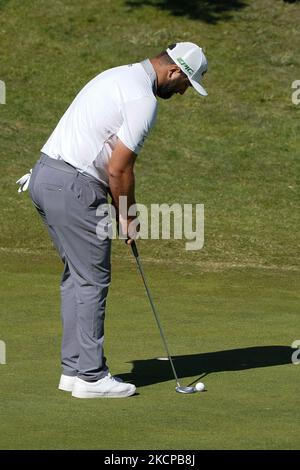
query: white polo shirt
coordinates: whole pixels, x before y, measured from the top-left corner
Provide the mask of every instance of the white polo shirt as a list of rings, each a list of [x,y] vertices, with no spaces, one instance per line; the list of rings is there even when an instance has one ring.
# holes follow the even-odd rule
[[[100,74],[90,81],[78,94],[61,119],[41,151],[54,159],[62,159],[75,167],[92,175],[108,186],[108,180],[107,165],[118,138],[131,150],[136,154],[142,149],[143,143],[155,121],[157,110],[157,101],[153,91],[156,76],[151,62],[147,60],[143,62],[112,68]]]

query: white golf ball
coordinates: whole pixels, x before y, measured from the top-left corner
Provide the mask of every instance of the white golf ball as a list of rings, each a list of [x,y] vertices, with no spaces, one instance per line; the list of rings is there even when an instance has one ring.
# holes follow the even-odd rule
[[[205,386],[204,383],[200,382],[199,382],[195,385],[195,389],[200,392],[205,390]]]

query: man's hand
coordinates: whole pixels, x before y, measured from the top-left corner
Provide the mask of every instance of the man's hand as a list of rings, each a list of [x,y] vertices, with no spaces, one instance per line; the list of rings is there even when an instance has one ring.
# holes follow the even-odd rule
[[[137,239],[139,235],[140,225],[139,221],[137,217],[128,216],[128,218],[124,220],[120,218],[119,220],[119,224],[120,226],[119,231],[121,231],[123,237],[125,237],[125,242],[129,245],[134,242],[133,241]]]

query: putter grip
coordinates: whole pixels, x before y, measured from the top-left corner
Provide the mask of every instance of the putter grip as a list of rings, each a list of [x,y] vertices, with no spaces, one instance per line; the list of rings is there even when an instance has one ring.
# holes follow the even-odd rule
[[[136,259],[139,256],[138,253],[137,247],[135,242],[134,240],[131,244],[131,247],[133,254],[135,257]]]

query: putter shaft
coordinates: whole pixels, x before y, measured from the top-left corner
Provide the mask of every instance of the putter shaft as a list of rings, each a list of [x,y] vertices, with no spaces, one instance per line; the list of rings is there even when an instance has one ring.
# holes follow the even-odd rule
[[[161,324],[158,313],[156,310],[152,297],[151,293],[149,289],[143,269],[135,242],[131,244],[132,251],[136,260],[138,268],[142,278],[151,306],[152,310],[154,314],[157,325],[168,357],[177,385],[177,387],[181,388],[179,381],[173,362],[165,337]]]

